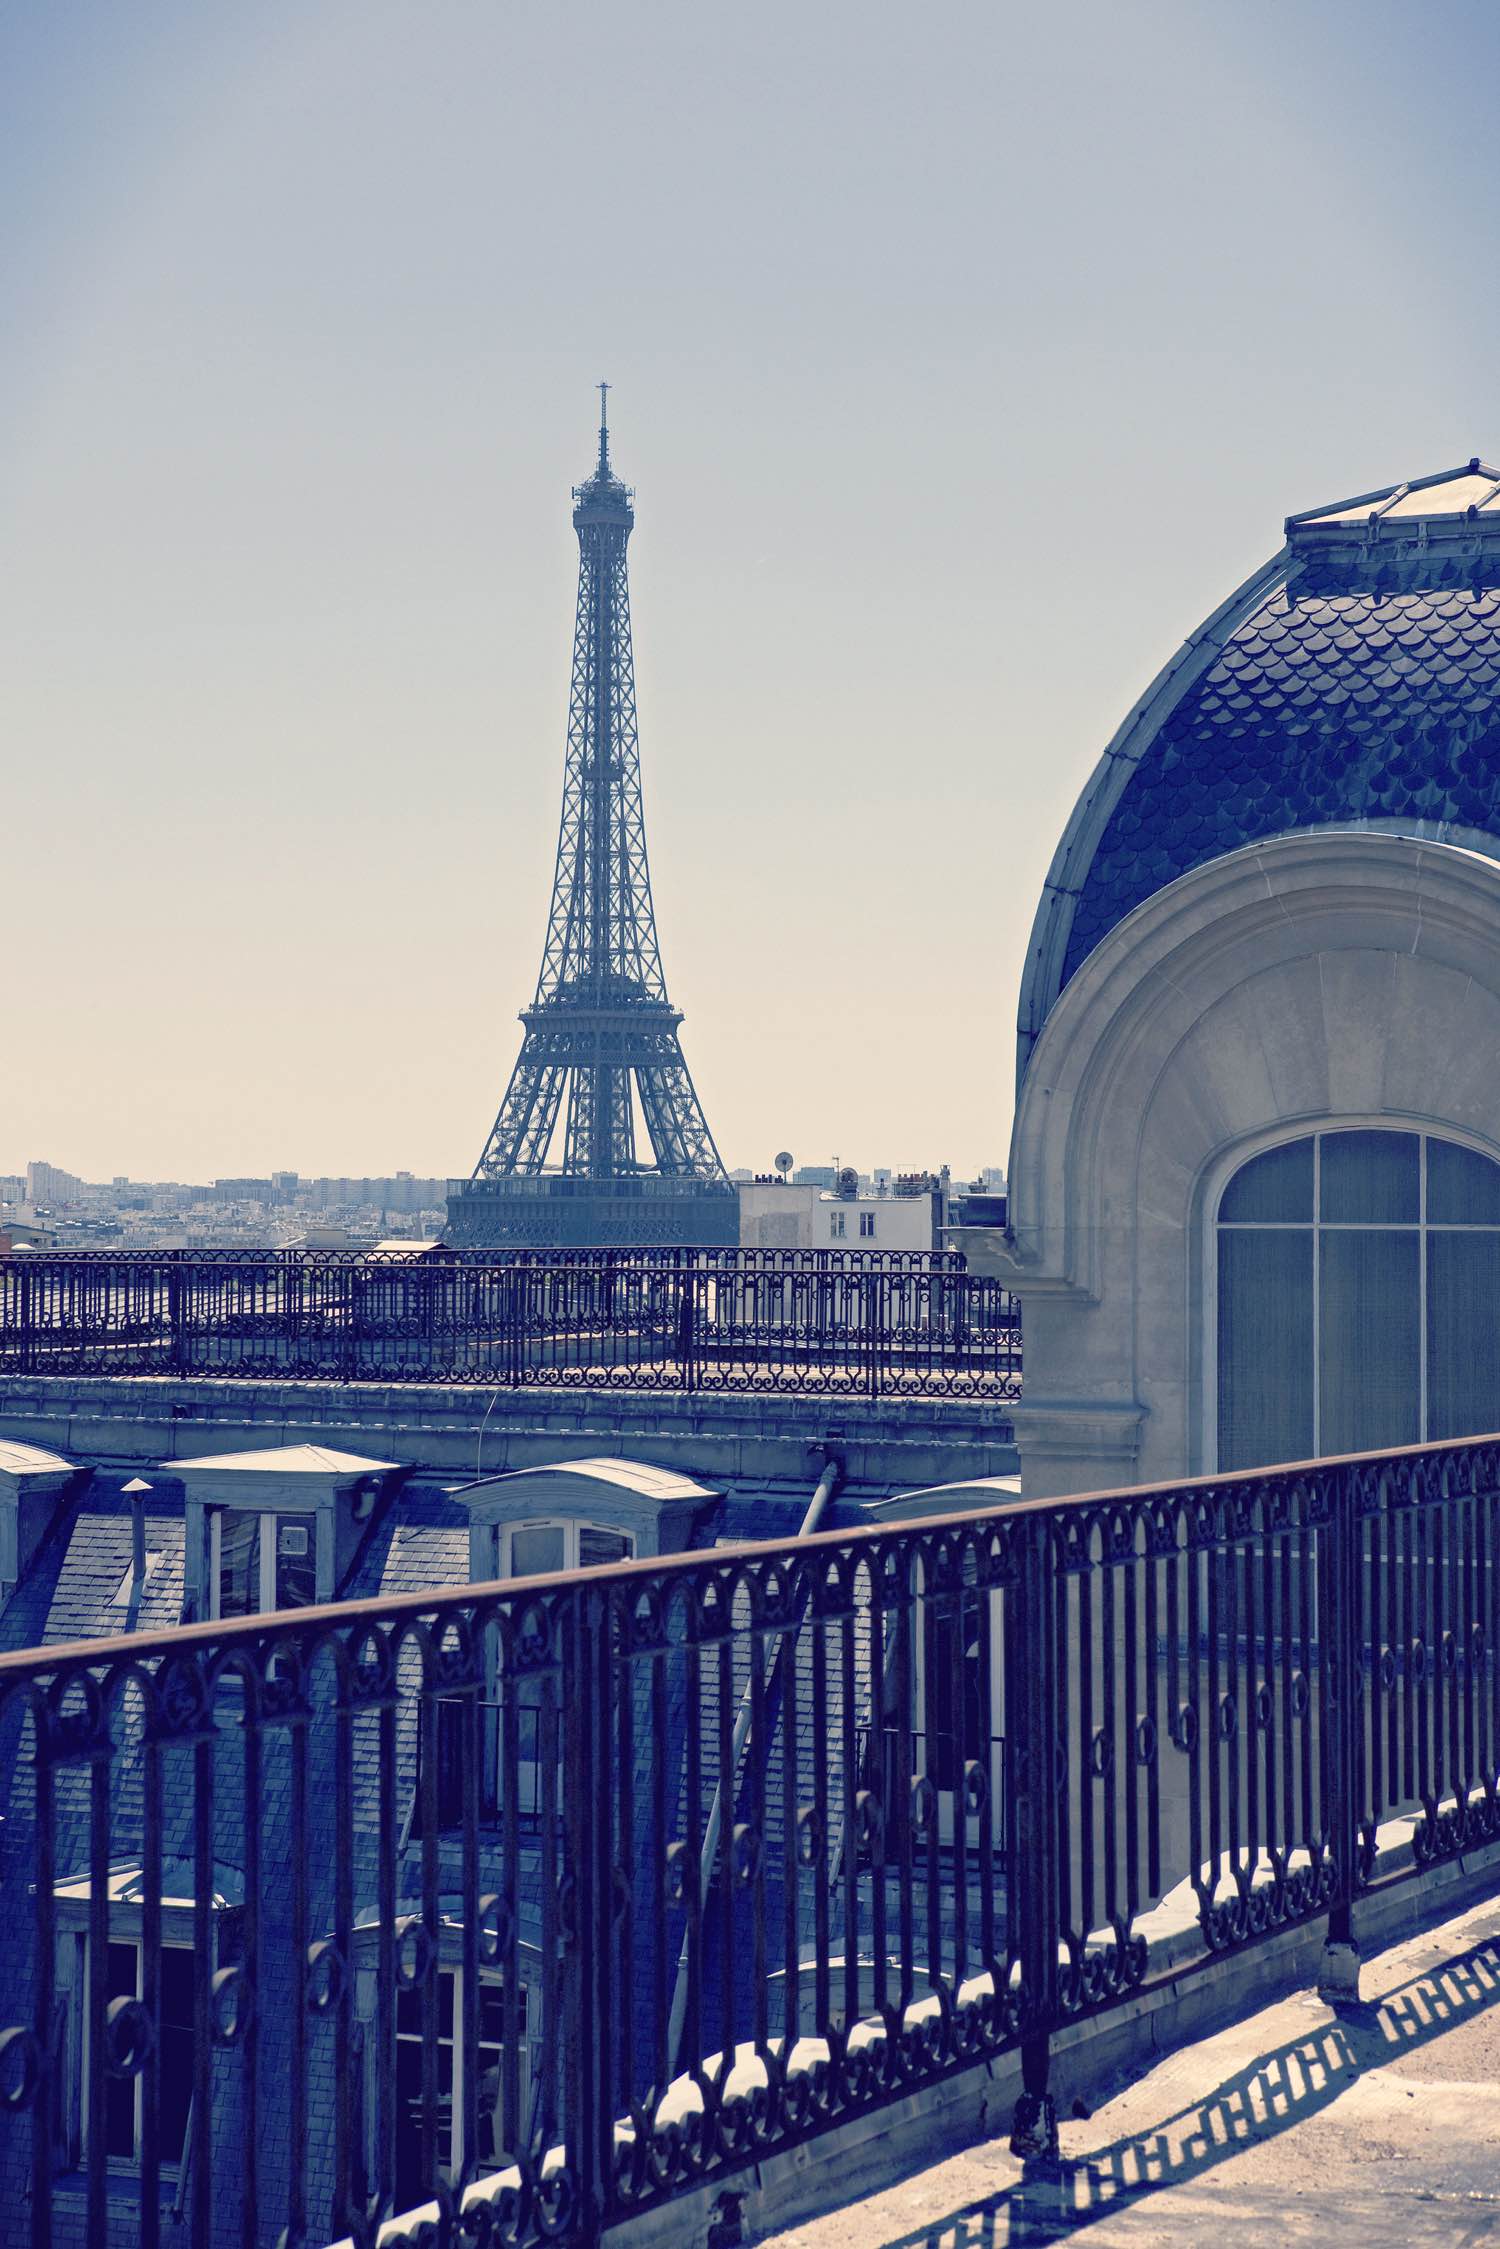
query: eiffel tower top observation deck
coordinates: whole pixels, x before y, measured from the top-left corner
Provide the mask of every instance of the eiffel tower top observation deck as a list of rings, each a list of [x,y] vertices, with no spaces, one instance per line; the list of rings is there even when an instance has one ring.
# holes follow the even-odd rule
[[[551,908],[535,998],[521,1016],[524,1038],[500,1111],[471,1179],[450,1197],[447,1241],[457,1247],[727,1244],[738,1239],[738,1206],[678,1043],[681,1017],[668,1000],[656,933],[642,808],[626,553],[634,518],[631,492],[612,471],[606,411],[608,385],[601,384],[599,447],[594,473],[573,493],[580,562],[562,814]]]

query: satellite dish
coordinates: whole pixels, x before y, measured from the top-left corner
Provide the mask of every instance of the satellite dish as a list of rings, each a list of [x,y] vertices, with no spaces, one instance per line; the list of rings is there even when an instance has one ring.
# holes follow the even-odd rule
[[[793,1157],[790,1151],[784,1151],[778,1153],[775,1158],[775,1167],[778,1172],[784,1174],[791,1171],[793,1164]]]

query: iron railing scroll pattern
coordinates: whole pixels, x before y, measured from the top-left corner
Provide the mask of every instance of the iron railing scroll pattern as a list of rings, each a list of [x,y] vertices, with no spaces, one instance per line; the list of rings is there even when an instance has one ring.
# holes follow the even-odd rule
[[[559,1389],[601,1386],[637,1390],[1012,1399],[1020,1393],[1020,1328],[1017,1301],[994,1280],[967,1272],[961,1257],[950,1254],[699,1250],[610,1252],[431,1252],[415,1258],[318,1252],[0,1255],[0,1373],[457,1383]]]
[[[593,2241],[610,2224],[1005,2053],[1020,2055],[1019,2148],[1050,2145],[1049,2043],[1063,2024],[1125,2004],[1169,1960],[1155,1907],[1174,1890],[1197,1918],[1199,1965],[1321,1918],[1348,1942],[1363,1891],[1499,1837],[1500,1443],[1489,1440],[969,1515],[35,1651],[0,1658],[6,1948],[0,1966],[0,2187],[41,2247],[125,2224],[130,2239],[198,2244],[372,2236],[380,2219],[424,2207],[436,2241]],[[163,1954],[192,1953],[192,2105],[175,2145],[163,2136],[181,2089],[164,2081]],[[137,1943],[139,1990],[111,1997],[102,1963]],[[1377,1861],[1377,1829],[1407,1818],[1413,1851]]]

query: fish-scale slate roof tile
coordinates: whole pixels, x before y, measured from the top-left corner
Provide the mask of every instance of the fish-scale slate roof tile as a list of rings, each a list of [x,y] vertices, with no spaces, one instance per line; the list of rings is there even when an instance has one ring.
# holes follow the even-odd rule
[[[1309,591],[1306,572],[1275,592],[1239,627],[1211,668],[1171,713],[1140,760],[1112,814],[1079,889],[1062,977],[1065,984],[1111,928],[1165,884],[1227,851],[1291,830],[1344,822],[1409,820],[1500,838],[1500,588],[1487,582],[1448,587],[1409,583],[1421,567],[1408,564],[1405,587]]]

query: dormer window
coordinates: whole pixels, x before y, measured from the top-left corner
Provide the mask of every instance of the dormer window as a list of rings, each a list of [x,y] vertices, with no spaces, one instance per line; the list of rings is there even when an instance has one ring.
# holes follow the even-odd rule
[[[636,1543],[632,1534],[577,1519],[543,1520],[496,1526],[496,1574],[500,1577],[542,1575],[622,1561],[633,1557]]]
[[[210,1509],[210,1616],[228,1618],[313,1605],[317,1598],[313,1519],[227,1507]]]
[[[225,1620],[300,1608],[333,1600],[359,1552],[383,1491],[401,1471],[397,1464],[345,1454],[324,1446],[300,1445],[245,1453],[190,1457],[161,1464],[183,1479],[185,1520],[185,1614]]]

